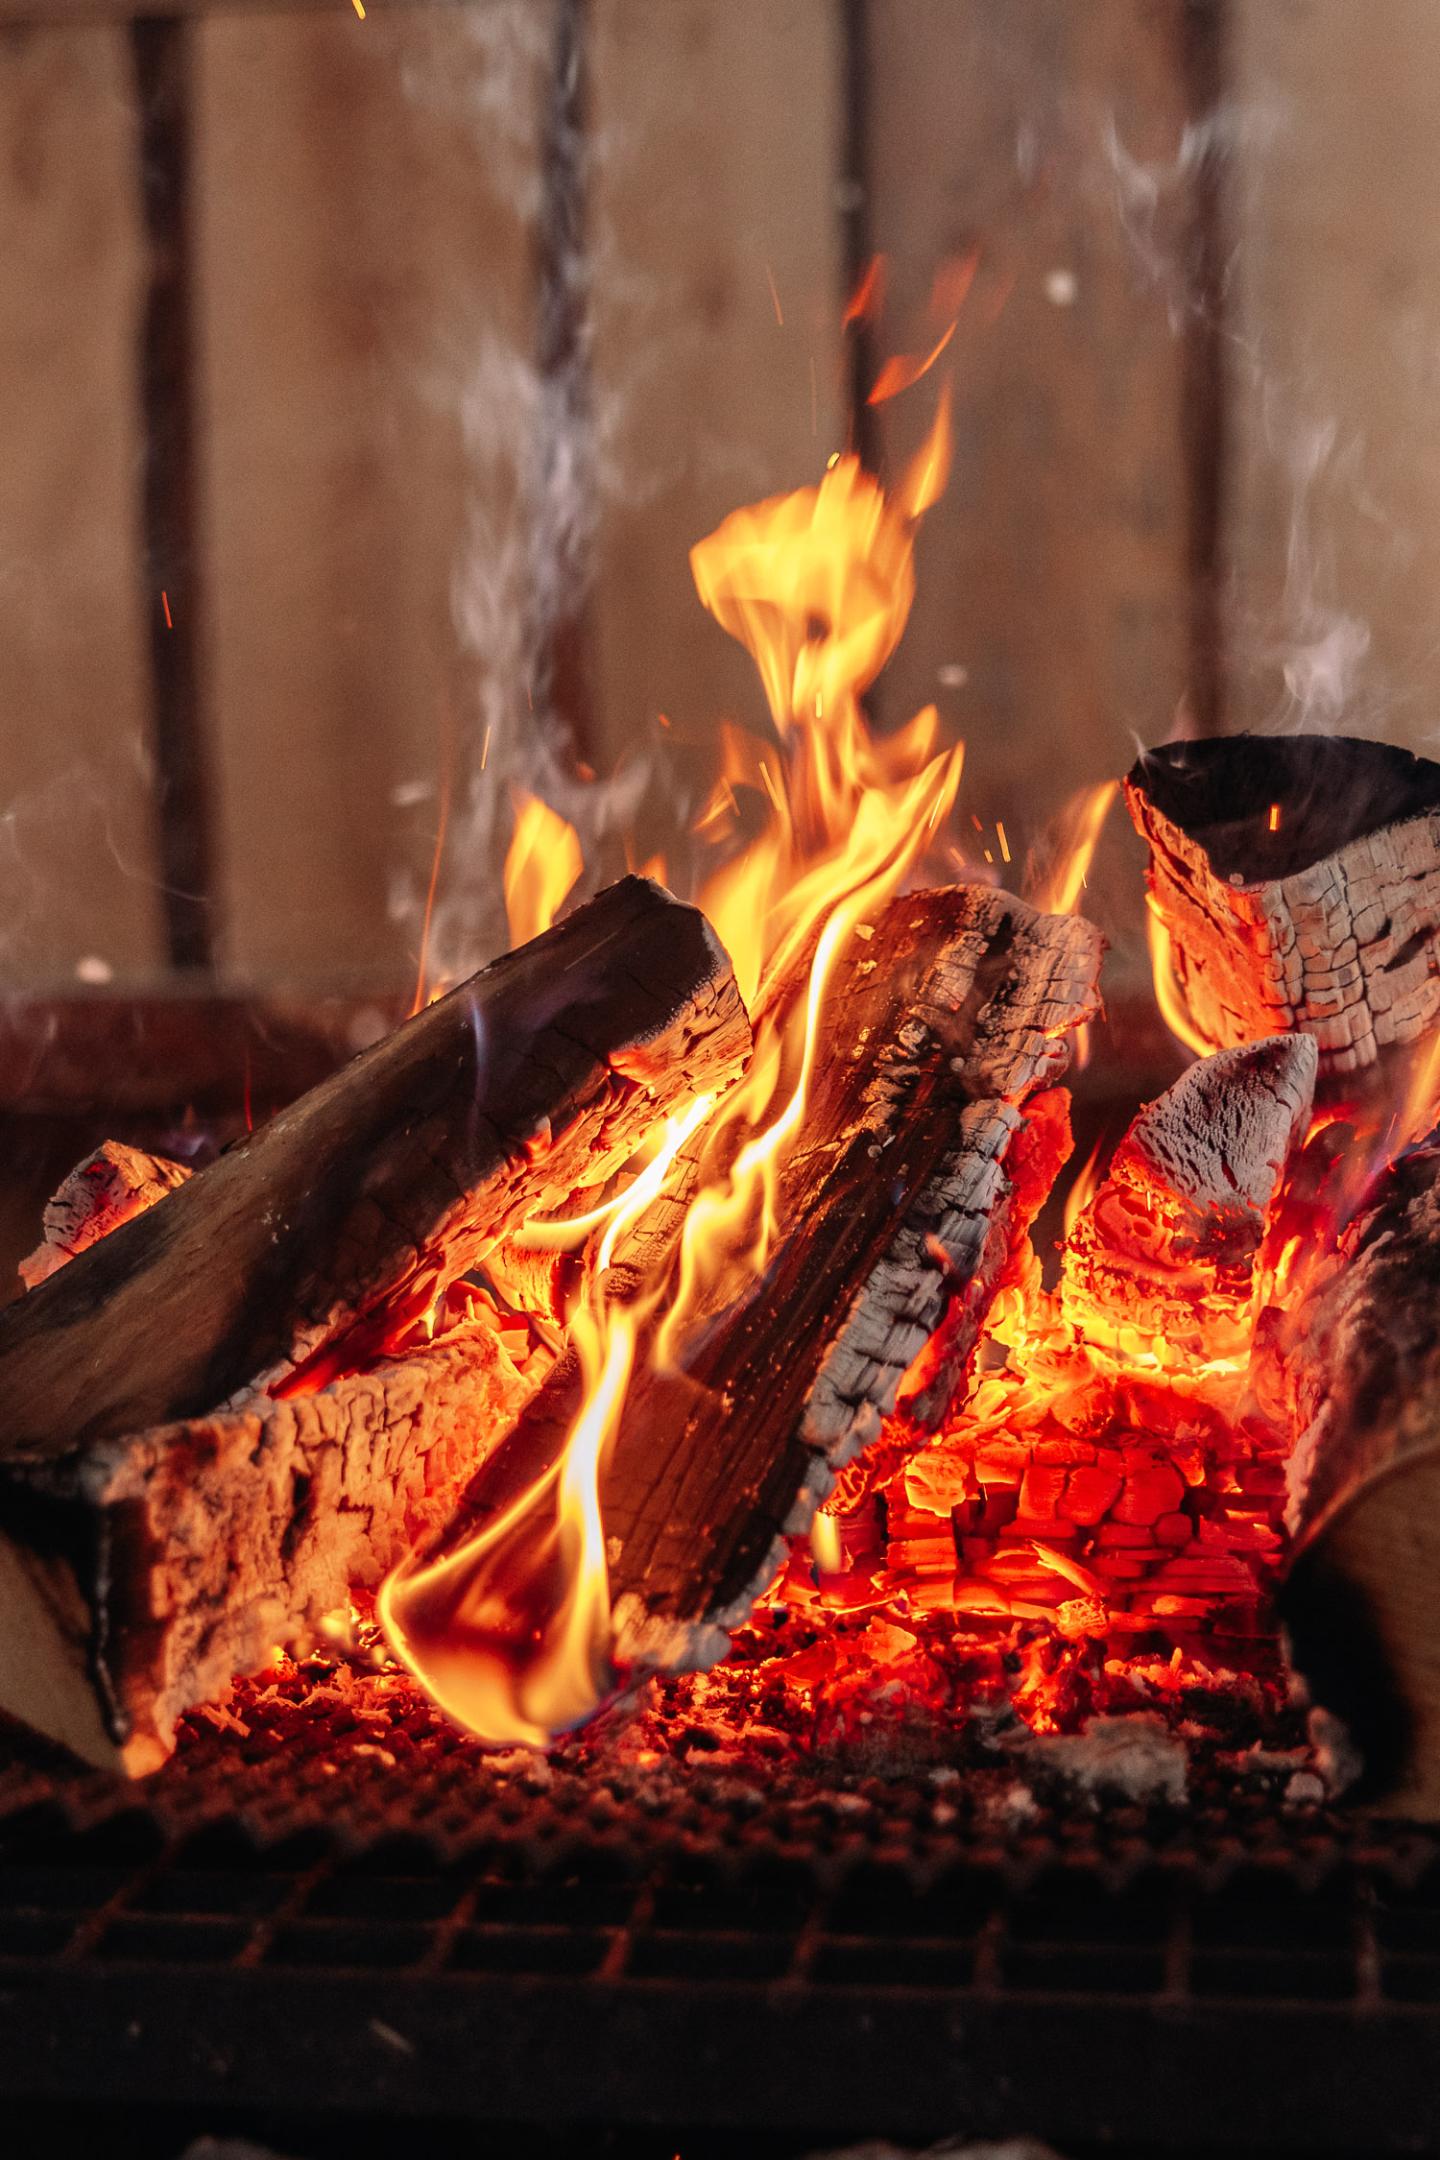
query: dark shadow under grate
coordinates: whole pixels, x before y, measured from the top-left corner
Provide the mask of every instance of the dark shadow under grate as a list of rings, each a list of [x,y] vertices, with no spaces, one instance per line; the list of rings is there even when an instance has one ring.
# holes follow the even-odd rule
[[[783,2132],[1042,2133],[1062,2148],[1106,2139],[1135,2150],[1402,2151],[1440,2138],[1440,1836],[1312,1807],[1288,1808],[1254,1780],[1205,1778],[1186,1807],[1013,1798],[1013,1772],[834,1779],[788,1770],[767,1782],[689,1767],[486,1759],[448,1735],[434,1758],[405,1764],[394,1746],[340,1732],[324,1747],[200,1753],[142,1789],[20,1758],[0,1775],[0,2089],[5,2100],[307,2108],[343,2115],[543,2125],[679,2123]]]

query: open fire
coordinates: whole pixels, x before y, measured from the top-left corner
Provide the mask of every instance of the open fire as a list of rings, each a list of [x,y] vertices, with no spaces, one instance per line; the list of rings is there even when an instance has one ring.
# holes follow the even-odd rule
[[[695,824],[704,922],[633,881],[566,914],[585,869],[575,831],[540,801],[520,802],[504,883],[514,956],[427,1005],[403,1032],[199,1177],[114,1146],[80,1169],[53,1203],[22,1305],[0,1327],[0,1377],[19,1410],[7,1465],[5,1575],[36,1645],[0,1670],[4,1704],[95,1757],[151,1767],[186,1710],[258,1662],[256,1636],[304,1639],[342,1592],[374,1607],[387,1649],[450,1716],[488,1743],[542,1746],[661,1676],[714,1708],[759,1685],[802,1706],[892,1684],[921,1709],[1001,1701],[1035,1734],[1067,1732],[1111,1708],[1170,1710],[1224,1687],[1285,1701],[1274,1601],[1296,1533],[1314,1543],[1317,1438],[1355,1387],[1355,1315],[1335,1304],[1352,1262],[1413,1227],[1437,1102],[1435,769],[1352,744],[1364,790],[1341,808],[1306,782],[1297,746],[1177,745],[1137,765],[1126,795],[1151,852],[1149,915],[1160,1012],[1199,1061],[1071,1178],[1058,1263],[1046,1264],[1031,1228],[1072,1154],[1065,1072],[1098,1009],[1099,940],[1076,912],[1115,782],[1091,790],[1031,906],[963,866],[949,828],[962,768],[931,707],[889,737],[873,734],[860,701],[900,639],[914,591],[914,530],[943,486],[950,448],[944,398],[928,443],[891,498],[850,456],[833,458],[818,486],[735,514],[691,554],[701,600],[756,660],[773,733],[722,729],[723,765]],[[232,1308],[207,1291],[203,1340],[125,1353],[126,1314],[169,1312],[216,1221],[242,1226]],[[369,1525],[337,1536],[336,1509]]]

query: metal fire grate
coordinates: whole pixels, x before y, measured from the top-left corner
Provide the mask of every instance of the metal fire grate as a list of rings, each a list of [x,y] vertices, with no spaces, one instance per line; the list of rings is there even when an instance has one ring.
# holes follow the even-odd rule
[[[174,1769],[141,1790],[19,1762],[0,1775],[0,2096],[8,2103],[306,2110],[347,2120],[696,2126],[811,2135],[1039,2134],[1072,2149],[1100,2143],[1135,2151],[1410,2151],[1440,2138],[1440,1836],[1280,1802],[1242,1776],[1206,1782],[1187,1807],[1018,1798],[1011,1772],[836,1781],[788,1770],[769,1782],[700,1766],[494,1763],[448,1735],[443,1760],[398,1765],[372,1740],[331,1731],[329,1753],[288,1739],[257,1763],[257,1736],[193,1744]]]

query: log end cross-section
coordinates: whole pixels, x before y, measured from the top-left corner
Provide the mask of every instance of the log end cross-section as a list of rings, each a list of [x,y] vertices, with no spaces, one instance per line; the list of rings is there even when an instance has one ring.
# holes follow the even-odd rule
[[[1411,1043],[1440,1018],[1440,765],[1387,745],[1342,737],[1238,737],[1164,745],[1141,756],[1125,781],[1130,813],[1149,850],[1148,882],[1152,906],[1168,935],[1175,984],[1197,1037],[1216,1049],[1293,1029],[1315,1036],[1324,1072],[1354,1072],[1373,1064],[1388,1045]]]

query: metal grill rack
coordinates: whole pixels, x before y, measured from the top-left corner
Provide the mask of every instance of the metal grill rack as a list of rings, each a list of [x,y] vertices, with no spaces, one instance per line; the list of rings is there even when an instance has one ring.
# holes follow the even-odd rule
[[[110,1808],[57,1791],[0,1794],[0,2098],[119,2105],[306,2107],[335,2118],[557,2126],[679,2124],[780,2134],[1039,2134],[1072,2149],[1366,2153],[1427,2148],[1440,2134],[1440,1837],[1307,1811],[1288,1817],[1245,1796],[1192,1810],[1040,1808],[1011,1838],[996,1840],[973,1793],[954,1795],[941,1825],[924,1782],[812,1795],[806,1836],[795,1789],[769,1814],[696,1782],[647,1811],[577,1771],[528,1791],[473,1774],[471,1835],[438,1839],[379,1823],[338,1778],[331,1807],[271,1842],[220,1810],[177,1837],[147,1802],[115,1787]]]

